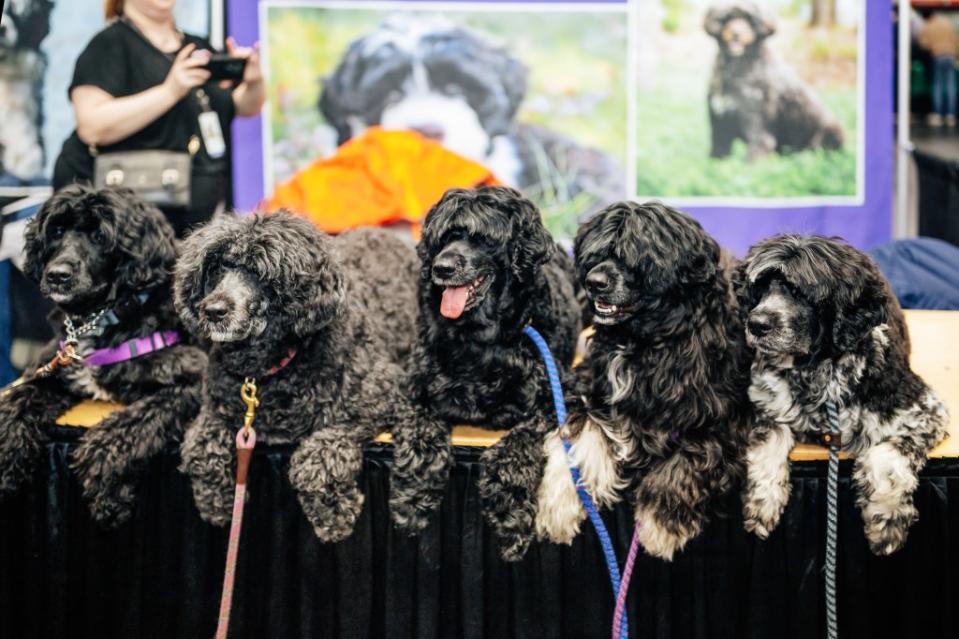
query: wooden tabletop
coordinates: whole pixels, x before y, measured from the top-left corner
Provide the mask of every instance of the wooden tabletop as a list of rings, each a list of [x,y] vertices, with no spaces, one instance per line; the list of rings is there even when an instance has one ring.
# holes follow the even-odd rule
[[[906,310],[906,316],[912,343],[912,367],[924,380],[938,392],[948,405],[951,418],[949,430],[950,436],[932,452],[931,457],[959,457],[959,311],[934,311]],[[105,402],[86,401],[68,411],[56,422],[61,425],[84,427],[93,427],[102,419],[123,406]],[[460,446],[488,447],[500,439],[505,432],[465,426],[460,426],[453,429],[452,444]],[[797,461],[824,460],[828,457],[826,448],[805,444],[798,444],[793,451],[790,458]],[[391,443],[390,434],[382,434],[376,440],[380,442]]]

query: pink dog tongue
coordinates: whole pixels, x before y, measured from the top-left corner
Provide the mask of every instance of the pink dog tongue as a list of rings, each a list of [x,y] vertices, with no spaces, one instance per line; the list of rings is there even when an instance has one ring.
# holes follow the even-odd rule
[[[449,287],[444,289],[441,302],[440,313],[445,317],[451,319],[456,319],[460,317],[464,311],[468,298],[468,286],[463,286],[459,287]]]

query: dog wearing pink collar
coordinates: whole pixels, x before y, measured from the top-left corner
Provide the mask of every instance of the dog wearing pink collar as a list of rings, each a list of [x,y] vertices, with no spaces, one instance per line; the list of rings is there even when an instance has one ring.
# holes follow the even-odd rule
[[[160,211],[128,191],[72,185],[51,196],[27,229],[25,272],[58,307],[52,318],[59,335],[46,350],[40,368],[31,368],[0,396],[0,497],[21,487],[36,470],[55,420],[67,409],[85,399],[110,400],[126,406],[83,434],[71,460],[95,520],[108,527],[119,525],[133,514],[138,479],[149,459],[180,439],[184,427],[199,409],[199,386],[206,359],[202,351],[182,341],[172,303],[171,282],[176,253],[173,230]]]

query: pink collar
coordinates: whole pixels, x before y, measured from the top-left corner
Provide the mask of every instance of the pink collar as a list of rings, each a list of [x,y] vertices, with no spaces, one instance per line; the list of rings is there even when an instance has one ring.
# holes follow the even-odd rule
[[[267,376],[273,376],[281,370],[286,367],[295,356],[296,354],[296,350],[291,348],[288,351],[286,356],[280,360],[278,364],[270,368],[267,372]]]
[[[148,336],[129,340],[114,347],[98,349],[79,360],[83,366],[107,366],[139,357],[177,344],[180,340],[178,332],[170,330],[168,331],[158,331]],[[65,341],[60,341],[61,351],[65,346]]]

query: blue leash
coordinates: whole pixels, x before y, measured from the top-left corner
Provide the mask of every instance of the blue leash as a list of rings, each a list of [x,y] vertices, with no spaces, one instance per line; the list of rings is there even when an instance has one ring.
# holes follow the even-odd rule
[[[594,502],[582,480],[580,472],[570,457],[571,444],[565,436],[562,441],[568,459],[570,472],[579,497],[596,531],[602,547],[609,574],[614,596],[620,592],[621,576],[616,555],[611,538]],[[546,341],[537,330],[528,324],[523,330],[536,346],[542,356],[552,392],[559,427],[563,428],[567,419],[567,411],[557,366]],[[628,618],[624,611],[618,636],[622,639],[628,637]]]

